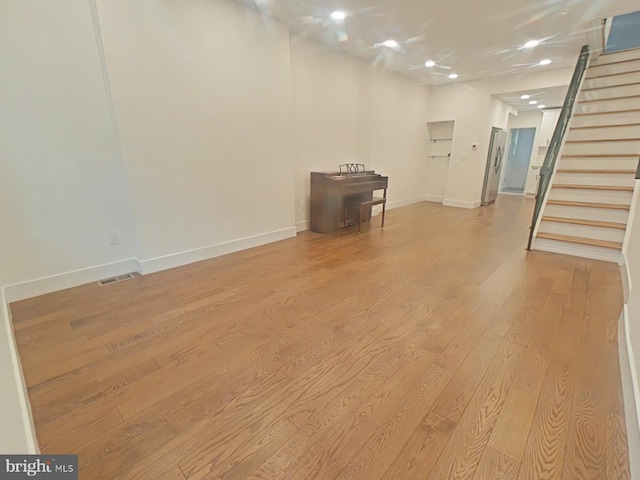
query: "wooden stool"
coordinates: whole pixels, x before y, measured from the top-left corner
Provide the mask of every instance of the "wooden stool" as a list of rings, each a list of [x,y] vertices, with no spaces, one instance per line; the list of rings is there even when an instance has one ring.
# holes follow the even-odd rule
[[[361,230],[361,226],[363,215],[364,209],[372,207],[376,205],[382,205],[382,209],[381,228],[385,227],[384,226],[385,215],[386,205],[386,190],[385,188],[384,197],[375,197],[370,200],[362,201],[355,201],[349,202],[345,204],[344,217],[346,220],[347,208],[349,207],[353,208],[357,208],[359,212],[358,221],[358,233],[360,234]]]

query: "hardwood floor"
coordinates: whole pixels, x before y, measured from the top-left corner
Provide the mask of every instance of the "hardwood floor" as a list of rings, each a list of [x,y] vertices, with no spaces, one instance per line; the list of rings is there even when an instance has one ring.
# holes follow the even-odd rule
[[[12,304],[13,321],[42,452],[78,454],[83,479],[448,479],[629,479],[628,457],[616,338],[622,295],[617,265],[525,250],[532,201],[504,195],[495,206],[468,211],[426,203],[389,211],[383,231],[375,221],[360,234],[322,235],[305,232],[289,240],[107,286],[88,285]]]

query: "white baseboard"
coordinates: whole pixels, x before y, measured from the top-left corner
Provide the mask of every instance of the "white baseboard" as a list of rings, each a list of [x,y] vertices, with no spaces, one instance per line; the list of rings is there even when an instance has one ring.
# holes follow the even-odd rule
[[[636,179],[634,185],[634,189],[630,206],[625,234],[623,241],[623,246],[622,250],[623,254],[627,253],[629,249],[632,231],[634,230],[634,220],[636,217],[636,209],[639,208],[640,200],[640,179]]]
[[[443,204],[445,206],[455,207],[460,208],[472,209],[477,208],[481,206],[481,201],[479,200],[471,202],[467,201],[462,201],[450,199],[444,199]]]
[[[437,196],[431,195],[426,195],[424,199],[426,201],[430,202],[443,203],[444,199],[444,197]]]
[[[235,240],[220,244],[141,261],[137,259],[130,259],[42,278],[5,286],[4,290],[6,301],[10,303],[45,294],[97,281],[106,278],[126,273],[135,272],[143,274],[152,273],[227,254],[296,236],[296,227],[291,227],[285,229]]]
[[[443,199],[441,197],[429,196],[424,197],[416,197],[408,199],[391,202],[387,202],[386,210],[398,208],[426,201],[438,202],[441,203]],[[305,221],[301,222],[296,222],[296,229],[297,233],[305,231],[310,230],[310,221]],[[372,210],[372,216],[380,215],[382,207],[380,206],[374,206]]]
[[[13,384],[4,384],[0,385],[0,390],[5,394],[9,394],[14,391],[16,392],[18,405],[18,411],[12,412],[2,412],[13,417],[18,416],[22,425],[24,437],[24,446],[21,438],[18,442],[18,432],[7,431],[5,427],[0,432],[0,436],[9,435],[10,439],[2,438],[0,442],[10,446],[16,450],[13,452],[4,451],[3,453],[40,454],[30,405],[25,382],[15,342],[11,320],[11,316],[6,299],[4,289],[0,287],[0,322],[4,325],[0,326],[5,330],[8,345],[6,349],[11,361]],[[3,350],[6,346],[2,346]]]
[[[521,196],[519,197],[525,196],[525,193],[519,193],[509,192],[499,191],[498,194],[501,195],[506,195],[517,196]]]
[[[42,278],[5,286],[4,290],[7,302],[10,303],[37,296],[81,285],[117,275],[138,271],[140,271],[140,267],[139,263],[135,258],[64,273]]]
[[[633,348],[630,335],[630,320],[627,305],[625,305],[622,314],[622,320],[619,324],[619,331],[618,338],[620,369],[624,403],[625,409],[625,418],[627,433],[628,448],[630,453],[629,457],[631,474],[631,478],[635,479],[640,478],[640,457],[633,453],[640,451],[640,386],[638,382],[638,374],[636,366]]]
[[[623,251],[620,260],[621,278],[623,289],[623,296],[626,304],[628,300],[629,294],[632,288],[632,282],[631,273],[628,267],[628,262],[626,252]]]
[[[425,196],[416,197],[402,200],[400,200],[391,202],[387,202],[386,208],[387,210],[392,209],[399,208],[421,202],[425,201]]]
[[[148,274],[193,263],[204,260],[255,247],[297,236],[296,227],[289,227],[284,229],[235,240],[219,244],[149,259],[140,261],[141,270],[141,274]]]
[[[310,230],[310,221],[302,221],[304,222],[300,222],[296,223],[296,230],[298,233],[301,232],[305,231]]]

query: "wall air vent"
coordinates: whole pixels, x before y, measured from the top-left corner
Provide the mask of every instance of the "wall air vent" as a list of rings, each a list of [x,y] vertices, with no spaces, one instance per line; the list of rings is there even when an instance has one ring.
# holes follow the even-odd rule
[[[111,284],[116,283],[130,279],[134,277],[134,275],[130,273],[120,275],[105,279],[101,280],[98,282],[100,286],[103,286]]]

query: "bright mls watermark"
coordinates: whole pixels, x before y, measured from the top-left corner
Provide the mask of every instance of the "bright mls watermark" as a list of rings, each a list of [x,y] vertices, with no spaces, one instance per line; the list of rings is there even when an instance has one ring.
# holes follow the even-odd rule
[[[0,480],[27,479],[70,480],[78,480],[78,455],[0,455]]]

